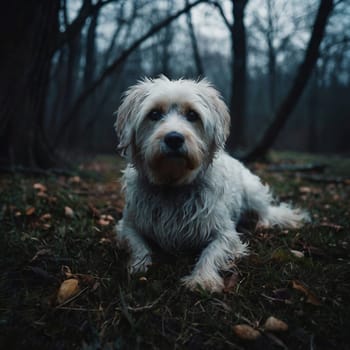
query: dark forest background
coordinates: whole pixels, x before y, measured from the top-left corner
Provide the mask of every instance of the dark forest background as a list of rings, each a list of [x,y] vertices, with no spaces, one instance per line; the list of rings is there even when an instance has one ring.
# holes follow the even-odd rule
[[[207,77],[220,90],[231,110],[232,130],[227,146],[229,151],[249,160],[263,157],[270,148],[314,152],[348,154],[350,150],[350,0],[225,0],[219,1],[191,0],[14,0],[3,2],[0,14],[0,161],[2,166],[17,166],[39,168],[55,167],[77,154],[88,153],[115,152],[117,141],[113,128],[114,118],[113,113],[119,105],[123,91],[142,77],[164,74],[171,78],[190,78]]]

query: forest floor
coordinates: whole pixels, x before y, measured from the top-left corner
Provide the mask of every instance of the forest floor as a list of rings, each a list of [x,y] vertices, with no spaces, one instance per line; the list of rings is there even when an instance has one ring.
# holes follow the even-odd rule
[[[114,230],[115,222],[121,217],[124,204],[119,180],[122,163],[117,157],[102,156],[81,164],[76,176],[31,177],[18,174],[0,176],[0,272],[0,343],[3,349],[235,349],[350,349],[350,159],[280,153],[272,155],[270,164],[251,164],[251,169],[269,183],[281,200],[290,201],[310,211],[313,221],[301,229],[293,230],[245,228],[243,238],[249,242],[251,254],[237,262],[235,268],[225,276],[225,292],[221,294],[210,294],[204,291],[190,292],[180,284],[180,278],[189,273],[195,261],[191,256],[166,256],[157,252],[155,262],[148,273],[130,277],[126,271],[127,252],[116,245]],[[317,167],[308,170],[303,167],[309,162],[328,165],[323,172]],[[284,323],[276,322],[271,326],[264,324],[271,315]],[[282,170],[280,164],[290,164]]]

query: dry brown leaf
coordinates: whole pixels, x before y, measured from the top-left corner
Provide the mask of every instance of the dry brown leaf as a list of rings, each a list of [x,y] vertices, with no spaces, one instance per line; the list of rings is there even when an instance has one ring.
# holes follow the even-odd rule
[[[75,217],[74,216],[74,211],[72,210],[73,209],[67,206],[66,205],[64,209],[65,213],[65,216],[71,218]]]
[[[57,294],[57,302],[60,304],[64,302],[69,299],[75,295],[80,291],[79,282],[77,279],[68,279],[62,282]]]
[[[110,244],[112,242],[111,239],[104,237],[102,237],[99,241],[99,243],[104,244]]]
[[[245,324],[241,324],[233,326],[233,330],[234,332],[239,338],[247,340],[255,340],[261,336],[261,333],[257,330],[250,326]]]
[[[101,217],[98,221],[98,224],[101,226],[108,226],[110,223],[110,221],[105,219]]]
[[[36,207],[30,207],[26,209],[25,213],[28,217],[29,216],[33,215],[36,209],[34,208]]]
[[[65,265],[64,264],[61,268],[61,272],[64,274],[67,279],[70,278],[74,277],[74,276],[69,266]]]
[[[79,184],[81,182],[81,178],[78,176],[74,176],[70,178],[69,178],[68,182],[70,183]]]
[[[307,193],[311,193],[312,191],[313,190],[309,187],[305,186],[301,186],[299,189],[300,194],[301,193],[305,193],[303,194]]]
[[[115,221],[114,217],[111,215],[107,215],[106,214],[105,219],[110,221],[113,222]]]
[[[300,258],[304,258],[304,253],[300,251],[296,250],[290,250],[290,251],[295,257]]]
[[[44,221],[46,220],[50,220],[52,217],[53,216],[49,213],[45,213],[47,214],[43,214],[40,218],[40,220]]]
[[[266,321],[263,327],[265,329],[263,330],[275,332],[286,331],[288,330],[288,325],[283,321],[278,319],[273,316],[270,316]]]
[[[293,280],[292,283],[292,285],[293,289],[297,290],[303,293],[307,298],[306,302],[310,303],[317,306],[321,305],[321,302],[317,296],[312,292],[301,282],[297,280]]]
[[[34,185],[33,183],[33,188],[39,191],[40,192],[45,192],[47,191],[47,187],[44,185],[40,183],[35,183]]]

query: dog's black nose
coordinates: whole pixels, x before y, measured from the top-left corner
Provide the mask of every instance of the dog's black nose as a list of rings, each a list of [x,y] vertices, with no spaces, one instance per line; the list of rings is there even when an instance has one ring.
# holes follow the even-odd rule
[[[173,131],[166,134],[164,140],[165,144],[171,149],[173,150],[177,150],[183,145],[184,141],[185,140],[183,135],[175,131]]]

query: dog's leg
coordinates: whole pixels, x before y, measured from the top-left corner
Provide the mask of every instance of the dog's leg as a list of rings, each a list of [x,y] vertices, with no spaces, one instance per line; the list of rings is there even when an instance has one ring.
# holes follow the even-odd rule
[[[238,233],[235,231],[230,230],[225,233],[220,232],[217,236],[203,251],[191,275],[184,277],[182,281],[186,287],[193,290],[199,287],[214,292],[218,292],[222,291],[224,284],[223,280],[219,273],[220,270],[227,270],[234,259],[246,254],[246,245],[240,241]],[[232,227],[234,226],[232,222]]]
[[[131,257],[129,263],[129,273],[146,272],[148,268],[152,263],[151,255],[151,251],[147,244],[144,240],[141,235],[139,235],[133,227],[124,220],[120,220],[118,223],[116,230],[117,230],[117,238],[121,240],[126,242],[131,250]]]

